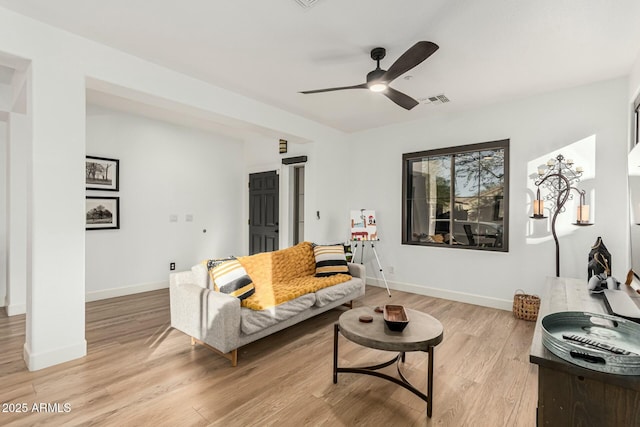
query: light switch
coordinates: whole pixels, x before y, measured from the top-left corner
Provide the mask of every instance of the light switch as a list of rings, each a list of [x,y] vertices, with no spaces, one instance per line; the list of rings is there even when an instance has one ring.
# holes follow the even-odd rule
[[[171,214],[169,217],[169,221],[172,222],[177,222],[178,220],[178,215],[176,214]]]
[[[193,214],[186,214],[185,217],[186,222],[193,222]]]

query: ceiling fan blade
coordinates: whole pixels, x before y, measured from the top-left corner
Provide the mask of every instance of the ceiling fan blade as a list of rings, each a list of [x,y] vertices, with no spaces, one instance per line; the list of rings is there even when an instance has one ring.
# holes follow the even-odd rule
[[[325,92],[342,90],[353,89],[364,88],[368,88],[367,84],[363,83],[364,84],[350,86],[321,89],[316,90],[304,91],[298,92],[304,94],[309,94]]]
[[[427,41],[419,41],[399,57],[390,67],[382,78],[384,80],[389,83],[401,75],[418,65],[432,55],[440,47],[434,43]]]
[[[380,92],[392,101],[398,105],[406,109],[406,110],[410,110],[420,103],[419,102],[405,94],[394,89],[388,86],[384,92]]]

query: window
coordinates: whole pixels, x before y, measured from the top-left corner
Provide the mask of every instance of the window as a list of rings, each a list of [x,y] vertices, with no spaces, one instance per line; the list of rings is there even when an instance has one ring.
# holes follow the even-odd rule
[[[508,252],[508,175],[509,139],[471,145],[403,154],[403,244],[463,248]]]

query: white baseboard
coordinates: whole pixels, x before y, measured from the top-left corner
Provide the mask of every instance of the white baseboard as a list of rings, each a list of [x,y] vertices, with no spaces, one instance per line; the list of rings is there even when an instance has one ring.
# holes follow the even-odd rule
[[[124,287],[107,289],[97,291],[87,292],[85,297],[85,301],[88,302],[123,296],[145,292],[169,288],[169,281],[166,282],[158,282],[146,283]]]
[[[25,314],[26,312],[26,304],[12,304],[9,302],[6,306],[7,315],[10,316]]]
[[[513,301],[467,293],[442,289],[427,287],[414,284],[395,282],[387,280],[390,289],[422,295],[445,299],[504,310],[511,311],[513,306]],[[385,288],[384,280],[371,277],[366,277],[366,284]]]
[[[46,368],[55,365],[83,357],[87,355],[87,347],[86,340],[82,339],[78,344],[45,352],[35,354],[30,351],[29,346],[25,342],[23,349],[23,357],[30,372]]]

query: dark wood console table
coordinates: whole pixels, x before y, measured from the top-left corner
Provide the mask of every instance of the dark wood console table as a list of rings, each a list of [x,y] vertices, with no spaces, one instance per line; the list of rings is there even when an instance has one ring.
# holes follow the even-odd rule
[[[582,311],[598,313],[607,313],[602,296],[591,296],[588,291],[586,280],[551,277],[546,282],[530,352],[530,362],[538,366],[538,397],[537,426],[640,426],[640,376],[615,375],[589,370],[562,360],[546,349],[542,343],[541,319],[547,314],[565,311]],[[640,306],[640,295],[632,292],[623,284],[636,303]]]

